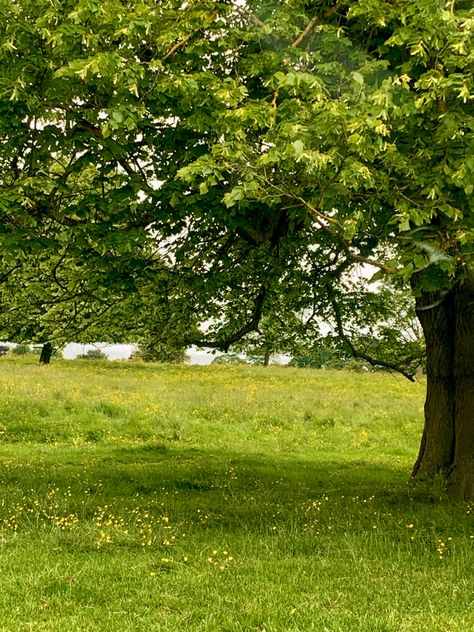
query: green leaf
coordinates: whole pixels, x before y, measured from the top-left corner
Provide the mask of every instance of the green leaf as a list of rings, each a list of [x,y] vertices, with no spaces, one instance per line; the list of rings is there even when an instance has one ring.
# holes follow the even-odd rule
[[[124,116],[122,112],[118,110],[114,110],[111,114],[111,118],[116,122],[120,124],[121,123],[124,121]]]
[[[230,192],[225,194],[223,200],[226,207],[230,208],[236,205],[240,200],[244,199],[244,193],[241,187],[234,187]]]
[[[303,152],[305,147],[303,141],[299,140],[295,140],[293,143],[293,146],[295,153],[296,156],[300,156]]]

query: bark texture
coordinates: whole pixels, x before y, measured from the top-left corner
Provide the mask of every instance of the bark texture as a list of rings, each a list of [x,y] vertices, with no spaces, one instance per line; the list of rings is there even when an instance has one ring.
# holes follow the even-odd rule
[[[270,351],[266,349],[264,353],[263,366],[265,367],[269,366],[271,355]]]
[[[457,289],[455,300],[455,354],[454,361],[455,407],[454,415],[455,423],[455,442],[454,465],[451,481],[451,495],[455,498],[474,500],[474,279],[470,279]]]
[[[425,424],[418,457],[412,473],[413,478],[424,478],[440,474],[448,478],[450,496],[454,499],[474,500],[474,280],[468,279],[459,284],[451,291],[442,295],[424,294],[417,300],[417,313],[424,332],[427,351],[427,392],[425,404]]]
[[[39,359],[40,364],[49,364],[51,359],[53,349],[52,344],[48,342],[43,345],[41,352],[40,359],[40,361]]]

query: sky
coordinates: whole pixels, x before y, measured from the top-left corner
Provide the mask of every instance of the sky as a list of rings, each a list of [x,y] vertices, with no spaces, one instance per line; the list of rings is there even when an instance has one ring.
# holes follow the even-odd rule
[[[63,357],[66,359],[72,359],[81,354],[85,354],[89,349],[100,349],[106,353],[110,360],[128,359],[134,347],[132,345],[120,344],[111,345],[103,343],[89,344],[70,343],[63,349]],[[199,364],[203,365],[208,364],[214,359],[215,355],[208,353],[208,352],[191,348],[188,353],[191,359],[191,364]]]

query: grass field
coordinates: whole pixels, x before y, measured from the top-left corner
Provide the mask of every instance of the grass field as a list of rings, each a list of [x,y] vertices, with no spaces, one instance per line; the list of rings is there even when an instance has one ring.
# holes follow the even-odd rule
[[[46,368],[4,358],[0,362],[0,631],[39,631],[296,632],[468,632],[474,629],[474,505],[448,504],[439,485],[414,489],[406,483],[420,438],[424,387],[387,374],[364,374],[279,368],[150,366],[126,363],[58,362]]]

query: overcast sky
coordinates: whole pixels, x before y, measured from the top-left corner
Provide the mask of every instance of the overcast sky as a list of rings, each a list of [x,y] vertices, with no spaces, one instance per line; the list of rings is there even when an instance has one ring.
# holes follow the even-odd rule
[[[81,354],[85,354],[90,349],[100,349],[104,351],[111,360],[128,359],[133,349],[132,345],[119,344],[109,345],[104,343],[88,344],[84,345],[75,343],[71,343],[65,346],[62,356],[66,359],[72,359]],[[188,351],[191,360],[191,364],[209,364],[215,356],[204,351],[193,348]]]

